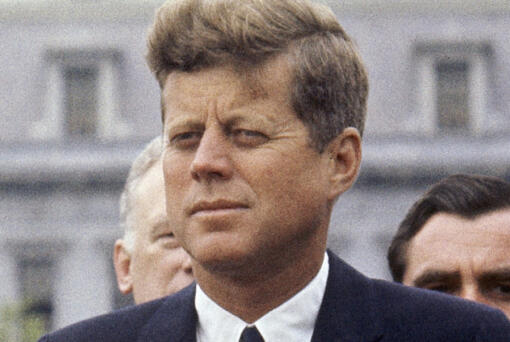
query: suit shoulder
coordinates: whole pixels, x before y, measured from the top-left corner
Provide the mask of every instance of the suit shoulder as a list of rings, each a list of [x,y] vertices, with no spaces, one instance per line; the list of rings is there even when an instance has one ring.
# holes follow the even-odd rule
[[[71,341],[75,342],[96,341],[101,342],[134,341],[142,328],[145,324],[160,307],[165,302],[164,298],[139,305],[127,307],[113,312],[88,319],[71,325],[47,335],[41,338],[40,342],[59,341]]]
[[[322,309],[329,320],[333,313],[337,316],[348,316],[353,322],[362,322],[358,326],[360,337],[364,334],[368,326],[372,327],[375,335],[383,334],[387,341],[491,341],[498,342],[510,341],[510,324],[503,313],[487,306],[448,295],[426,290],[408,287],[403,285],[382,280],[368,278],[351,267],[330,252],[330,272]],[[336,318],[337,324],[341,324],[340,320]],[[350,308],[346,314],[344,308]]]
[[[484,305],[449,295],[427,290],[409,287],[387,281],[371,279],[370,281],[373,294],[374,305],[378,308],[379,313],[393,326],[400,326],[402,331],[406,331],[414,326],[420,329],[427,327],[434,328],[438,332],[442,331],[451,333],[464,334],[468,336],[479,336],[482,340],[493,341],[510,341],[510,324],[506,317],[500,311]]]

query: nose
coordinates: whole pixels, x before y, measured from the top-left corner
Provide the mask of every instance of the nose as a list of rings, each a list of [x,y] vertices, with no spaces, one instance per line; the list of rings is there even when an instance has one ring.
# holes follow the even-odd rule
[[[459,296],[463,298],[468,300],[473,301],[484,304],[489,304],[487,300],[481,291],[476,287],[464,287],[461,292]]]
[[[221,180],[230,178],[233,174],[233,170],[229,154],[229,144],[227,139],[219,128],[212,127],[208,129],[203,133],[191,164],[191,175],[194,180],[208,182],[215,179]]]

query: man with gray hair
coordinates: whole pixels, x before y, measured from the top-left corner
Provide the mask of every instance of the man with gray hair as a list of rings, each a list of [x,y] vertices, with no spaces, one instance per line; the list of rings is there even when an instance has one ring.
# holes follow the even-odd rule
[[[113,259],[119,290],[124,294],[132,293],[134,300],[137,304],[156,299],[174,293],[191,284],[193,280],[190,257],[182,248],[176,240],[166,215],[163,177],[161,161],[161,137],[159,136],[152,140],[135,160],[132,165],[120,201],[120,216],[121,226],[124,230],[124,237],[115,242]]]

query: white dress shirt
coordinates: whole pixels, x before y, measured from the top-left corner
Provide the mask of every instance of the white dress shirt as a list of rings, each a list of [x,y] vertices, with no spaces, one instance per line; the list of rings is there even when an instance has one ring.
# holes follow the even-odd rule
[[[266,314],[253,323],[249,324],[220,307],[202,291],[198,284],[196,288],[195,305],[198,314],[197,335],[197,342],[238,342],[241,334],[246,326],[256,326],[266,342],[277,342],[284,341],[307,342],[311,341],[315,324],[325,291],[329,269],[329,261],[326,253],[321,268],[317,274],[308,285],[288,300]]]

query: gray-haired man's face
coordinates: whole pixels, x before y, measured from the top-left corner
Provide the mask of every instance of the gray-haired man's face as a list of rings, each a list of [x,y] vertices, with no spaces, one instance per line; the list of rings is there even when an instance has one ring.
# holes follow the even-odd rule
[[[136,303],[141,303],[171,294],[178,291],[188,285],[193,281],[190,258],[177,241],[174,236],[166,215],[164,185],[161,163],[159,161],[150,169],[137,186],[133,195],[133,207],[128,221],[136,230],[133,249],[129,251],[125,250],[129,265],[125,271],[128,282],[127,293],[132,291]]]

